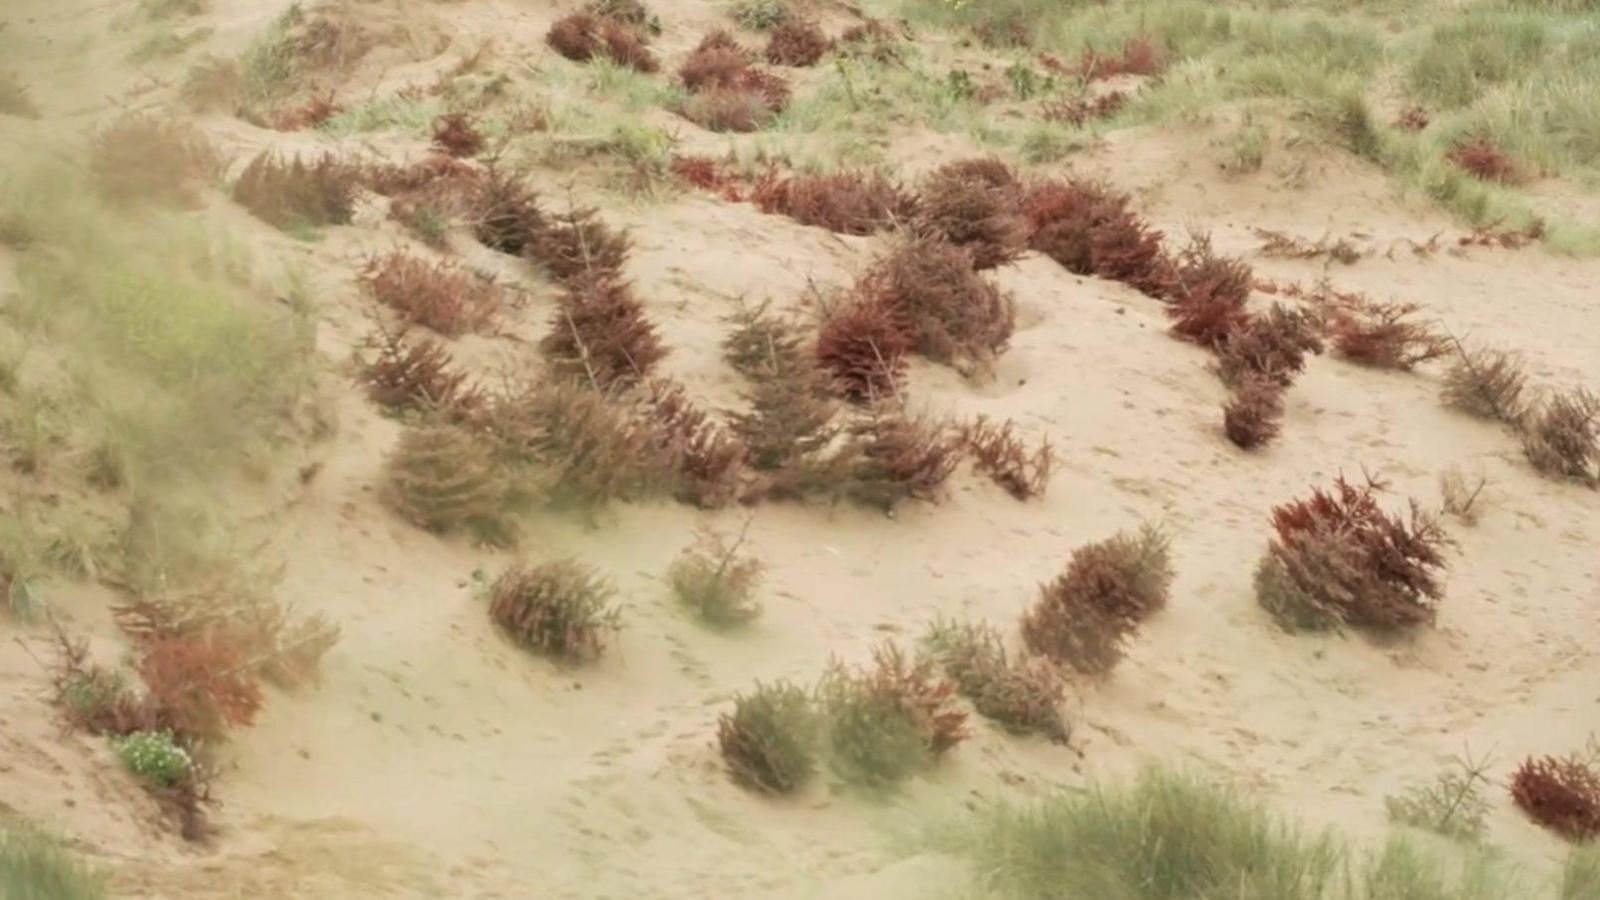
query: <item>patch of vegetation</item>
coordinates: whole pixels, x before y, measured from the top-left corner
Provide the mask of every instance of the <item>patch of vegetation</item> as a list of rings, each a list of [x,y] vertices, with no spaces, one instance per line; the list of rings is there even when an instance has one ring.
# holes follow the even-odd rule
[[[1444,591],[1440,576],[1446,564],[1443,553],[1452,543],[1436,519],[1412,501],[1409,520],[1383,510],[1376,497],[1386,486],[1371,477],[1363,484],[1352,484],[1340,476],[1331,492],[1315,488],[1311,497],[1274,508],[1273,522],[1277,535],[1257,569],[1255,583],[1258,602],[1286,629],[1326,629],[1347,625],[1389,631],[1433,623]]]
[[[1530,410],[1521,421],[1524,453],[1535,469],[1549,477],[1569,479],[1592,486],[1600,486],[1600,397],[1582,387],[1569,392],[1551,394]]]
[[[97,186],[105,196],[115,202],[152,201],[191,207],[198,202],[196,187],[220,175],[222,161],[212,144],[194,127],[179,121],[129,113],[95,134],[91,142],[89,164]]]
[[[102,875],[81,861],[57,840],[25,824],[0,823],[0,895],[10,900],[103,900],[107,896]]]
[[[814,743],[818,728],[817,715],[809,695],[800,688],[784,682],[758,686],[752,691],[735,697],[735,710],[718,718],[718,743],[731,775],[736,782],[754,790],[779,794],[792,792],[802,786],[814,775],[817,765]]]
[[[1486,818],[1490,804],[1484,790],[1490,783],[1487,774],[1487,760],[1479,761],[1463,758],[1455,765],[1440,773],[1432,783],[1413,787],[1399,795],[1386,798],[1386,805],[1391,822],[1431,831],[1449,838],[1466,841],[1481,841],[1487,833]]]
[[[620,626],[620,611],[611,604],[616,590],[590,567],[570,558],[532,566],[517,564],[507,569],[489,586],[490,618],[518,644],[534,652],[569,664],[593,661],[603,654],[609,638]]]
[[[728,9],[729,15],[742,26],[750,29],[765,31],[796,20],[798,16],[793,0],[733,0]]]
[[[1572,841],[1587,841],[1600,837],[1600,763],[1600,745],[1592,742],[1588,754],[1575,753],[1564,757],[1529,757],[1521,763],[1511,782],[1511,795],[1518,808],[1536,823]]]
[[[1121,659],[1138,626],[1165,606],[1174,574],[1170,560],[1170,539],[1158,527],[1146,526],[1137,534],[1120,533],[1109,539],[1077,548],[1074,552],[1065,573],[1041,587],[1039,599],[1022,620],[1022,633],[1029,649],[1089,675],[1106,676]]]
[[[1061,711],[1065,686],[1063,677],[1054,665],[1043,659],[1010,656],[999,633],[988,624],[963,624],[936,622],[930,629],[925,642],[932,656],[954,682],[960,694],[970,700],[978,713],[998,723],[1009,732],[1017,734],[1037,733],[1057,742],[1066,743],[1072,733]]]
[[[847,782],[871,788],[888,788],[930,765],[968,736],[965,726],[966,714],[951,706],[955,685],[936,679],[931,659],[913,660],[888,641],[874,649],[872,666],[853,670],[835,661],[818,686],[818,702],[824,714],[829,761],[836,773]]]
[[[1573,848],[1568,854],[1563,867],[1560,889],[1560,900],[1595,900],[1600,897],[1600,843],[1590,842]]]
[[[139,779],[159,787],[173,787],[188,777],[194,762],[188,752],[176,743],[171,731],[137,731],[112,741],[125,767]]]
[[[714,532],[703,533],[696,546],[686,550],[668,569],[667,579],[678,601],[691,610],[703,621],[715,627],[731,627],[750,622],[760,615],[761,607],[754,595],[762,574],[762,566],[759,560],[738,555],[749,529],[749,522],[733,542]]]
[[[406,429],[385,464],[385,498],[402,518],[425,529],[443,534],[465,529],[481,542],[496,546],[509,546],[516,541],[516,526],[510,513],[515,494],[489,444],[472,431],[454,423],[422,423]]]
[[[327,155],[309,163],[298,157],[286,162],[268,151],[252,160],[238,178],[233,189],[233,199],[259,218],[281,229],[350,223],[353,214],[355,197],[363,175],[359,167]]]

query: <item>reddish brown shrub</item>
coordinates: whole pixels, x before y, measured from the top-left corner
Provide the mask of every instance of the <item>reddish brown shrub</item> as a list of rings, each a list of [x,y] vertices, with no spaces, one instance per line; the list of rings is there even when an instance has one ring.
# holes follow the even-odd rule
[[[442,344],[434,340],[406,341],[404,330],[389,330],[380,325],[363,343],[363,349],[375,353],[370,359],[358,353],[359,379],[373,401],[391,412],[443,410],[447,418],[460,419],[469,417],[482,406],[484,396],[467,374],[455,368],[453,360]]]
[[[615,279],[620,277],[632,243],[626,233],[613,230],[603,222],[594,208],[575,208],[564,214],[548,218],[524,250],[526,256],[540,264],[557,280],[564,283],[596,277]]]
[[[940,622],[933,626],[926,641],[932,655],[954,682],[959,692],[970,700],[978,713],[997,722],[1009,732],[1016,734],[1040,733],[1055,742],[1067,744],[1072,730],[1060,711],[1065,692],[1065,682],[1057,666],[1045,659],[1026,656],[1010,657],[999,632],[990,625],[959,625]]]
[[[274,122],[273,127],[279,131],[296,131],[308,128],[318,127],[343,110],[342,106],[335,101],[333,93],[321,94],[312,94],[302,106],[292,108],[280,114]]]
[[[892,404],[878,406],[848,430],[849,444],[846,452],[852,461],[848,494],[853,500],[890,511],[905,500],[937,501],[944,484],[960,463],[962,446],[959,435],[953,434],[946,423],[908,416],[904,410]]]
[[[974,267],[981,270],[1016,261],[1028,244],[1028,226],[1020,211],[1022,189],[1014,171],[996,158],[977,158],[944,165],[925,179],[921,187],[915,227],[920,234],[942,237],[957,246],[969,248],[973,254]]]
[[[97,188],[112,202],[152,201],[187,206],[198,204],[198,186],[220,174],[222,160],[209,140],[189,123],[142,114],[125,114],[92,136],[89,151],[89,168]]]
[[[614,385],[631,383],[647,375],[667,353],[656,331],[627,282],[597,274],[573,279],[560,300],[551,320],[549,333],[540,341],[540,350],[555,371],[565,376],[580,379],[594,387],[604,389]]]
[[[1075,180],[1042,182],[1028,191],[1022,207],[1032,227],[1030,246],[1075,273],[1119,280],[1150,296],[1165,296],[1171,285],[1171,266],[1161,246],[1161,234],[1128,209],[1129,198],[1099,183]]]
[[[879,261],[858,282],[855,294],[865,302],[880,305],[891,312],[896,320],[907,323],[914,348],[935,361],[984,365],[1007,344],[1014,329],[1015,312],[1013,299],[974,270],[972,250],[954,246],[936,236],[909,239]]]
[[[472,117],[464,112],[446,113],[435,120],[433,127],[432,142],[437,149],[452,157],[469,157],[477,155],[484,148],[485,140],[475,127]]]
[[[891,62],[900,58],[900,35],[877,20],[869,20],[862,24],[853,26],[845,30],[839,38],[838,45],[843,51],[855,56],[863,56],[882,62]]]
[[[280,228],[308,225],[346,224],[351,220],[357,188],[367,175],[360,167],[340,161],[328,154],[310,165],[298,157],[287,163],[269,153],[263,153],[249,164],[234,185],[233,198],[258,218]]]
[[[689,398],[683,386],[674,382],[658,380],[650,383],[645,409],[648,416],[676,460],[681,480],[677,493],[678,499],[705,509],[722,508],[739,496],[749,449],[738,437],[712,418]]]
[[[914,216],[916,199],[881,173],[855,170],[829,174],[804,174],[783,178],[773,174],[759,182],[751,198],[763,212],[786,215],[803,224],[822,227],[841,234],[867,235],[892,228]]]
[[[729,165],[707,156],[699,155],[674,155],[671,165],[672,172],[679,180],[696,188],[716,192],[731,203],[745,200],[745,189],[741,178]]]
[[[772,29],[764,54],[767,61],[774,65],[801,67],[812,66],[832,49],[833,44],[816,23],[806,20],[793,18],[779,24]]]
[[[490,281],[445,262],[429,263],[398,249],[385,256],[372,258],[360,276],[361,282],[374,298],[395,311],[407,324],[420,324],[448,338],[482,328],[490,323],[501,305],[501,290]]]
[[[1076,126],[1081,126],[1090,121],[1111,116],[1120,110],[1130,98],[1124,91],[1111,91],[1095,97],[1079,96],[1064,97],[1047,100],[1042,107],[1042,115],[1047,121],[1067,123]]]
[[[1168,538],[1157,528],[1144,527],[1137,536],[1121,533],[1105,541],[1083,546],[1074,551],[1066,572],[1040,589],[1039,599],[1022,620],[1022,634],[1029,649],[1090,675],[1107,675],[1123,657],[1126,645],[1141,624],[1166,605],[1173,576]]]
[[[1232,398],[1224,407],[1224,431],[1229,440],[1242,449],[1252,449],[1267,444],[1279,434],[1283,412],[1283,386],[1271,379],[1252,376],[1244,379],[1235,386]]]
[[[519,256],[545,227],[544,215],[537,202],[537,195],[518,178],[501,170],[492,169],[477,184],[470,200],[474,234],[480,242],[491,249]]]
[[[615,19],[579,12],[558,20],[547,34],[546,42],[562,56],[573,61],[587,62],[601,55],[616,63],[642,72],[653,73],[659,69],[659,64],[646,45],[646,36],[635,27]]]
[[[1218,369],[1225,384],[1234,385],[1253,378],[1265,379],[1287,388],[1304,368],[1307,353],[1319,354],[1324,350],[1318,324],[1311,315],[1301,310],[1293,310],[1275,302],[1264,315],[1251,315],[1242,327],[1234,328],[1215,349],[1218,356]]]
[[[791,95],[788,83],[775,73],[752,67],[741,68],[727,83],[708,81],[677,108],[678,113],[688,120],[709,130],[721,132],[752,132],[765,126],[788,105]]]
[[[217,738],[229,728],[250,725],[262,704],[262,694],[244,645],[238,639],[218,630],[155,639],[144,650],[138,669],[146,686],[153,727],[165,728],[191,739]]]
[[[1018,500],[1025,500],[1044,494],[1053,466],[1053,452],[1048,440],[1043,440],[1031,454],[1014,432],[1015,422],[991,423],[986,417],[980,416],[962,428],[961,438],[976,468]]]
[[[1221,346],[1249,324],[1250,318],[1246,306],[1253,281],[1252,271],[1244,261],[1218,255],[1213,250],[1208,236],[1196,236],[1179,257],[1174,267],[1167,311],[1173,321],[1172,332],[1181,338],[1208,347]]]
[[[824,323],[818,338],[815,351],[818,364],[831,378],[836,390],[852,400],[866,401],[895,396],[905,372],[906,357],[915,339],[912,325],[893,310],[880,303],[854,297],[833,311]]]
[[[711,87],[727,87],[736,83],[740,75],[753,64],[754,54],[741,46],[730,32],[719,28],[706,34],[680,67],[679,78],[685,88],[692,92]]]
[[[1600,773],[1593,760],[1574,755],[1564,758],[1547,756],[1538,759],[1527,757],[1512,778],[1511,791],[1515,804],[1536,823],[1570,840],[1583,841],[1600,836]]]
[[[1385,486],[1372,478],[1358,487],[1339,477],[1332,493],[1315,488],[1310,498],[1279,506],[1272,512],[1276,536],[1256,572],[1257,600],[1287,629],[1324,629],[1343,625],[1388,630],[1433,623],[1444,591],[1438,575],[1446,565],[1442,551],[1452,543],[1434,516],[1425,513],[1412,501],[1409,521],[1383,511],[1375,497]]]
[[[1085,50],[1076,69],[1076,74],[1086,80],[1095,80],[1124,75],[1156,75],[1165,67],[1165,60],[1156,45],[1148,38],[1142,36],[1126,41],[1119,56],[1103,55],[1091,48]]]
[[[531,567],[513,564],[494,581],[489,590],[491,620],[520,645],[535,652],[568,663],[590,662],[603,654],[608,637],[619,629],[620,611],[611,604],[616,590],[591,568],[573,560],[562,560]]]
[[[1445,405],[1479,417],[1515,424],[1523,420],[1526,410],[1524,399],[1527,377],[1523,363],[1514,355],[1501,351],[1486,349],[1469,350],[1452,340],[1458,355],[1445,374],[1440,395]]]
[[[1327,316],[1327,330],[1334,349],[1343,358],[1368,366],[1408,370],[1419,363],[1445,356],[1454,351],[1450,340],[1433,326],[1414,320],[1422,309],[1419,305],[1407,302],[1376,302],[1360,296],[1346,297],[1331,306]]]
[[[1409,106],[1402,110],[1395,121],[1395,127],[1402,130],[1415,132],[1425,130],[1430,123],[1431,118],[1427,110],[1420,106]]]
[[[1455,146],[1446,154],[1446,158],[1457,167],[1482,180],[1504,183],[1514,183],[1523,179],[1521,167],[1511,158],[1499,150],[1489,138],[1480,136]]]
[[[1569,393],[1552,395],[1520,421],[1525,455],[1537,470],[1550,476],[1574,479],[1593,486],[1600,485],[1600,398],[1582,387]]]

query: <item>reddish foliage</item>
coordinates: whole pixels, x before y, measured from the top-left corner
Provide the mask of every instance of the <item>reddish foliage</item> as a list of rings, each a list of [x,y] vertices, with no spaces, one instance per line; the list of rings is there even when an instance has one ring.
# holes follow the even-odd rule
[[[1434,517],[1423,513],[1413,501],[1409,522],[1382,509],[1375,495],[1386,487],[1372,478],[1358,487],[1339,477],[1332,493],[1316,488],[1309,499],[1295,501],[1273,509],[1272,521],[1277,535],[1257,576],[1258,597],[1280,620],[1297,627],[1325,628],[1341,622],[1352,626],[1390,629],[1433,623],[1443,591],[1438,573],[1445,565],[1443,551],[1451,542]]]
[[[482,135],[476,130],[471,116],[461,111],[442,115],[434,121],[432,140],[436,148],[451,157],[472,157],[483,149],[485,141]]]
[[[1075,71],[1078,76],[1086,80],[1095,80],[1124,75],[1156,75],[1165,67],[1165,60],[1156,45],[1147,38],[1142,36],[1126,41],[1120,55],[1113,56],[1101,55],[1091,48],[1085,50]]]
[[[1323,350],[1320,326],[1310,314],[1300,310],[1291,310],[1276,301],[1264,315],[1251,315],[1244,326],[1233,330],[1215,347],[1220,373],[1225,382],[1232,384],[1254,377],[1267,379],[1285,388],[1289,387],[1298,373],[1304,370],[1307,353],[1320,354]]]
[[[1564,758],[1547,756],[1539,759],[1530,757],[1524,760],[1512,780],[1511,791],[1514,802],[1534,821],[1570,840],[1583,841],[1600,836],[1600,772],[1591,761],[1575,756]]]
[[[1453,352],[1453,343],[1432,326],[1415,320],[1422,307],[1410,302],[1376,302],[1361,296],[1343,295],[1332,302],[1327,319],[1327,329],[1334,348],[1342,357],[1366,365],[1407,370],[1419,363],[1448,355]]]
[[[848,492],[854,500],[891,511],[904,500],[936,501],[944,484],[959,465],[963,448],[959,438],[951,435],[945,424],[911,417],[891,402],[876,408],[864,419],[851,426],[846,454],[851,459]]]
[[[445,185],[453,191],[474,187],[485,178],[485,170],[470,163],[439,153],[434,153],[415,163],[408,165],[389,165],[368,168],[363,174],[363,182],[374,191],[385,196],[402,196]]]
[[[654,327],[646,316],[642,305],[626,282],[599,273],[573,279],[560,300],[550,323],[550,330],[540,344],[540,349],[556,371],[565,376],[581,379],[597,388],[630,383],[646,376],[667,353]]]
[[[500,290],[491,282],[444,262],[428,263],[397,249],[386,256],[373,258],[360,276],[363,284],[375,299],[396,311],[406,323],[420,324],[444,336],[452,337],[484,327],[490,322],[499,309],[501,298]]]
[[[917,199],[881,173],[856,170],[829,174],[802,174],[780,179],[775,173],[768,173],[757,183],[752,199],[763,212],[786,215],[803,224],[822,227],[841,234],[866,235],[891,228],[912,217]]]
[[[1480,136],[1455,146],[1447,153],[1446,158],[1459,168],[1482,180],[1504,183],[1513,183],[1523,180],[1522,169],[1514,160],[1499,150],[1489,138]]]
[[[565,283],[595,275],[607,278],[619,278],[631,247],[631,242],[626,233],[613,230],[598,217],[597,211],[591,208],[581,208],[548,218],[524,250],[525,255],[539,263],[559,281]]]
[[[169,728],[175,733],[191,738],[215,738],[231,727],[250,725],[260,707],[263,697],[242,642],[219,630],[157,638],[146,647],[138,668],[148,690],[147,700],[156,727]]]
[[[314,94],[302,105],[286,111],[279,115],[273,126],[277,131],[295,131],[319,126],[338,113],[342,111],[342,107],[336,102],[331,92],[323,95]]]
[[[833,44],[814,22],[800,19],[791,19],[776,26],[772,29],[764,55],[768,62],[774,65],[805,67],[813,65],[832,49]]]
[[[1410,106],[1401,111],[1395,122],[1395,127],[1407,131],[1423,131],[1430,123],[1430,116],[1426,109],[1420,106]]]
[[[1173,333],[1186,340],[1208,347],[1219,347],[1250,322],[1246,306],[1253,281],[1251,269],[1243,261],[1218,255],[1212,249],[1209,237],[1195,238],[1180,256],[1174,269],[1167,312],[1174,321]]]
[[[518,256],[545,227],[544,215],[537,202],[537,195],[515,176],[492,168],[475,186],[470,202],[472,211],[474,234],[480,242],[491,249]]]
[[[1146,527],[1137,536],[1126,534],[1075,549],[1066,571],[1053,581],[1041,587],[1039,599],[1021,621],[1025,644],[1034,652],[1068,664],[1085,674],[1104,675],[1117,665],[1137,627],[1166,605],[1173,574],[1170,564],[1168,538],[1158,530]]]
[[[692,186],[703,190],[714,191],[730,202],[739,202],[745,199],[745,189],[738,175],[730,171],[727,165],[707,156],[699,155],[675,156],[671,164],[672,171],[680,180]]]
[[[962,428],[962,439],[977,469],[1018,500],[1025,500],[1044,494],[1053,466],[1053,452],[1048,440],[1041,441],[1037,449],[1030,454],[1014,433],[1015,423],[1010,420],[996,424],[980,416],[974,421]]]
[[[1033,227],[1030,245],[1076,274],[1097,276],[1124,282],[1151,296],[1163,296],[1171,284],[1171,265],[1161,246],[1161,234],[1128,209],[1129,197],[1095,181],[1043,181],[1029,190],[1023,202],[1023,211]]]
[[[786,81],[770,72],[752,67],[741,70],[731,84],[707,87],[695,93],[680,105],[677,111],[686,119],[711,131],[747,133],[758,130],[766,125],[788,105],[791,91]]]
[[[388,330],[380,327],[365,340],[363,349],[375,351],[374,358],[360,360],[359,380],[366,388],[370,398],[384,408],[393,411],[422,410],[443,410],[446,418],[460,420],[469,418],[482,408],[485,398],[482,392],[465,373],[456,368],[448,351],[436,340],[407,341],[403,330]]]
[[[745,471],[745,459],[750,449],[728,429],[713,419],[690,399],[682,385],[671,381],[657,380],[650,383],[646,406],[649,416],[666,444],[670,445],[681,479],[677,494],[681,501],[693,503],[703,509],[721,508],[738,497]]]
[[[965,726],[967,713],[951,707],[955,694],[955,687],[950,681],[935,679],[933,662],[927,658],[911,662],[893,642],[885,642],[873,650],[874,667],[863,677],[863,685],[869,695],[892,703],[908,716],[926,736],[929,748],[936,756],[948,751],[970,736]]]
[[[972,251],[937,238],[923,237],[906,241],[872,267],[856,285],[856,297],[889,310],[896,320],[905,322],[916,350],[939,362],[984,364],[1005,347],[1015,327],[1014,300],[974,270]]]
[[[1080,126],[1090,121],[1111,116],[1121,109],[1129,99],[1129,95],[1118,89],[1092,98],[1082,97],[1066,97],[1047,100],[1042,106],[1042,115],[1047,121],[1067,123],[1076,126]]]
[[[895,395],[905,370],[905,358],[913,343],[913,329],[910,323],[883,304],[857,298],[848,301],[828,317],[818,338],[815,351],[818,364],[832,379],[838,391],[853,400],[866,401]]]
[[[659,63],[647,48],[645,35],[635,27],[617,20],[581,12],[564,17],[556,22],[546,36],[546,43],[565,58],[580,62],[586,62],[602,55],[617,64],[651,74],[659,69]]]
[[[693,92],[719,87],[729,87],[736,83],[743,72],[750,68],[751,58],[748,52],[738,47],[703,45],[689,56],[679,69],[679,76],[685,88]]]
[[[1249,377],[1238,384],[1231,399],[1224,407],[1224,431],[1229,440],[1242,449],[1251,449],[1267,444],[1279,434],[1283,412],[1282,396],[1284,388],[1276,382],[1265,378]]]
[[[999,159],[975,158],[944,165],[926,179],[921,187],[916,228],[921,234],[941,236],[956,246],[971,248],[975,268],[986,269],[1015,261],[1027,246],[1028,224],[1019,211],[1023,191],[1015,172]]]
[[[281,228],[297,225],[348,224],[353,214],[356,192],[365,175],[363,168],[326,155],[311,164],[297,157],[287,163],[269,153],[263,153],[251,162],[241,174],[233,189],[233,198],[260,219]]]

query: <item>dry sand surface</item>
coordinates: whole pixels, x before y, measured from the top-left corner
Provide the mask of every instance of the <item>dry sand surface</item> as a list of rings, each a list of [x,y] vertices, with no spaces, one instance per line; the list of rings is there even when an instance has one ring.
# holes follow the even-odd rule
[[[1497,783],[1524,754],[1579,747],[1600,722],[1600,494],[1536,476],[1507,432],[1441,407],[1437,369],[1390,373],[1317,357],[1290,393],[1282,440],[1262,452],[1242,454],[1221,438],[1217,408],[1226,395],[1203,350],[1171,339],[1160,304],[1120,284],[1073,276],[1038,254],[996,273],[1018,302],[1018,331],[987,382],[916,362],[908,379],[915,404],[940,414],[1013,418],[1029,438],[1050,437],[1061,464],[1045,498],[1021,504],[964,469],[942,504],[903,506],[893,518],[859,508],[769,504],[756,509],[747,547],[767,565],[764,617],[749,631],[725,636],[698,627],[676,609],[660,576],[704,524],[737,530],[747,512],[701,513],[670,503],[614,506],[592,524],[550,515],[529,521],[523,551],[537,559],[580,553],[619,586],[625,624],[614,653],[590,668],[564,671],[519,651],[495,633],[472,589],[474,572],[495,573],[512,557],[423,533],[388,513],[377,494],[382,459],[400,431],[343,374],[370,315],[353,277],[366,256],[410,239],[374,210],[312,244],[291,239],[229,207],[219,194],[208,211],[259,259],[292,261],[308,276],[337,433],[312,450],[316,479],[240,501],[273,510],[253,531],[287,568],[279,592],[343,629],[316,687],[272,695],[258,723],[227,746],[212,843],[197,848],[151,827],[155,811],[100,740],[70,734],[48,705],[48,677],[26,640],[0,642],[0,808],[46,823],[113,871],[116,896],[160,898],[765,898],[938,896],[952,882],[953,861],[906,854],[892,836],[922,812],[976,797],[1129,774],[1152,758],[1213,772],[1303,819],[1366,838],[1385,828],[1384,800],[1469,748],[1494,754]],[[820,781],[790,800],[762,799],[729,783],[715,748],[716,715],[754,681],[815,679],[831,657],[857,662],[885,635],[912,640],[938,615],[1011,623],[1077,546],[1144,522],[1168,526],[1177,574],[1170,607],[1145,628],[1113,678],[1071,689],[1072,747],[1009,736],[985,723],[939,767],[892,800],[868,800]],[[1072,170],[1105,176],[1167,234],[1209,229],[1220,251],[1245,257],[1263,278],[1309,283],[1326,273],[1343,289],[1415,301],[1452,331],[1521,351],[1538,383],[1600,385],[1600,263],[1528,249],[1455,248],[1459,224],[1397,199],[1383,175],[1332,151],[1301,149],[1304,186],[1220,175],[1212,156],[1216,123],[1120,131],[1070,160]],[[1439,472],[1455,464],[1484,471],[1489,483],[1475,527],[1453,524],[1448,591],[1437,628],[1400,640],[1283,634],[1254,603],[1250,575],[1269,535],[1268,510],[1341,473],[1376,472],[1402,496],[1437,505]],[[724,320],[743,296],[797,305],[810,283],[847,284],[882,244],[875,238],[841,237],[693,191],[639,203],[579,184],[577,195],[634,236],[628,271],[671,352],[663,369],[711,406],[736,406],[741,383],[718,355]],[[125,65],[110,21],[130,4],[8,0],[3,14],[47,119],[5,128],[8,143],[25,127],[81,136],[122,109],[171,106],[176,69]],[[539,0],[461,0],[449,3],[363,3],[376,22],[409,22],[424,50],[364,61],[344,95],[425,80],[485,36],[503,56],[537,66],[554,9]],[[530,358],[554,291],[529,271],[461,239],[463,253],[527,286],[529,305],[509,315],[504,336],[463,338],[461,355],[485,364]],[[386,134],[335,141],[312,132],[280,134],[216,116],[196,120],[239,165],[259,148],[332,144],[393,158],[420,156],[424,139]],[[1349,235],[1368,254],[1352,265],[1262,258],[1253,226],[1308,237]],[[236,53],[278,10],[279,3],[221,0],[194,22],[215,28],[205,48]],[[1562,848],[1519,815],[1497,786],[1491,824],[1496,842],[1543,874]],[[53,601],[108,654],[117,652],[108,588],[58,586]],[[908,177],[976,151],[963,137],[895,133],[888,156]],[[670,63],[721,15],[701,0],[683,0],[658,46]],[[680,126],[685,143],[715,152],[724,139]],[[568,173],[547,172],[532,183],[558,196]],[[1411,250],[1440,233],[1439,250]]]

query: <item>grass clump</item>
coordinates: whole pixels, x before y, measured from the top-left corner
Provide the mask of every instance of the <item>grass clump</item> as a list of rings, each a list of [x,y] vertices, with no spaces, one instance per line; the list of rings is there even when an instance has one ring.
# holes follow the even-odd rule
[[[895,644],[887,642],[874,648],[872,666],[853,670],[835,662],[818,685],[818,701],[824,713],[829,760],[835,772],[847,782],[871,788],[889,787],[930,765],[968,736],[965,726],[966,714],[949,705],[956,688],[949,682],[935,679],[932,660],[910,660]]]
[[[1152,768],[1144,770],[1130,786],[1096,786],[1086,793],[1060,791],[1023,806],[1004,800],[983,805],[965,826],[932,833],[934,846],[972,860],[980,895],[1007,900],[1095,900],[1112,897],[1134,900],[1192,900],[1203,896],[1244,900],[1325,900],[1332,895],[1342,861],[1342,849],[1328,834],[1305,834],[1275,819],[1261,806],[1240,799],[1234,792],[1190,775]]]
[[[1274,508],[1273,523],[1277,534],[1257,569],[1255,583],[1258,602],[1286,629],[1329,629],[1343,625],[1389,631],[1433,623],[1444,591],[1440,576],[1446,565],[1443,552],[1452,543],[1435,516],[1423,512],[1413,500],[1409,520],[1387,512],[1378,504],[1377,495],[1386,486],[1370,477],[1364,484],[1352,484],[1340,476],[1331,492],[1315,488],[1311,497]]]
[[[222,162],[210,142],[194,127],[185,123],[138,114],[129,114],[121,117],[92,137],[90,148],[90,171],[98,187],[109,200],[121,203],[145,200],[193,207],[198,201],[196,185],[218,176]]]
[[[0,896],[10,900],[103,900],[106,896],[103,876],[80,861],[57,840],[25,825],[6,823],[0,825]]]
[[[1470,13],[1463,16],[1452,16],[1431,28],[1421,52],[1412,60],[1406,75],[1406,85],[1416,96],[1444,107],[1466,106],[1492,88],[1516,80],[1536,68],[1551,45],[1548,27],[1540,18],[1526,15]]]
[[[811,697],[799,687],[783,682],[765,685],[758,684],[753,692],[736,696],[734,711],[718,718],[718,743],[729,772],[735,782],[754,790],[777,794],[791,793],[804,785],[816,773],[817,761],[814,745],[818,724]]]
[[[489,588],[491,620],[521,646],[558,661],[574,663],[593,661],[603,654],[609,636],[620,628],[620,611],[611,605],[615,590],[592,569],[573,559],[550,562],[535,566],[514,565],[501,574]]]
[[[1030,651],[1068,665],[1087,675],[1106,676],[1123,657],[1126,645],[1141,624],[1165,606],[1174,574],[1170,560],[1170,539],[1158,527],[1146,526],[1137,534],[1120,533],[1107,540],[1080,547],[1074,551],[1065,573],[1041,587],[1039,598],[1022,620],[1022,634]]]
[[[668,569],[667,579],[678,601],[706,623],[719,628],[733,627],[751,622],[760,615],[761,607],[755,596],[764,569],[759,560],[738,555],[748,531],[748,522],[744,531],[730,543],[726,538],[713,532],[703,533],[695,546],[686,550]]]
[[[1597,900],[1600,896],[1600,843],[1590,842],[1573,848],[1568,854],[1563,867],[1560,885],[1560,900]]]
[[[490,446],[470,429],[446,422],[416,424],[402,432],[399,443],[385,462],[385,499],[402,518],[424,529],[442,534],[465,530],[484,543],[502,547],[515,541],[515,526],[508,512],[513,492]]]
[[[125,767],[141,780],[162,787],[173,787],[189,775],[193,762],[188,752],[176,743],[171,731],[139,731],[114,740],[114,746]]]
[[[988,624],[960,624],[940,622],[932,626],[925,640],[931,655],[954,682],[959,693],[971,701],[979,714],[996,722],[1013,734],[1040,734],[1053,741],[1067,743],[1071,732],[1061,710],[1066,685],[1059,670],[1047,660],[1035,657],[1011,657],[999,633]]]

